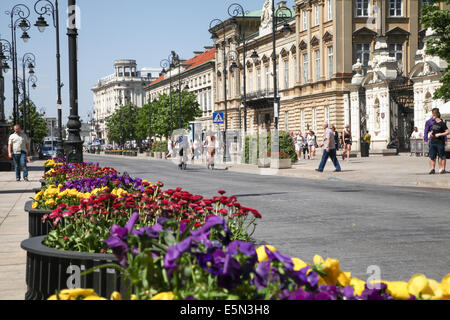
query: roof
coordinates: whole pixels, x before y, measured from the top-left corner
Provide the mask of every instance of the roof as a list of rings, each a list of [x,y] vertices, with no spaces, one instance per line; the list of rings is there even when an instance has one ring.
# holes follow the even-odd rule
[[[185,65],[188,65],[185,71],[187,71],[195,68],[206,63],[215,59],[215,48],[213,48],[203,53],[184,62]],[[158,79],[151,83],[150,82],[150,86],[160,82],[164,80],[166,76],[162,75]]]

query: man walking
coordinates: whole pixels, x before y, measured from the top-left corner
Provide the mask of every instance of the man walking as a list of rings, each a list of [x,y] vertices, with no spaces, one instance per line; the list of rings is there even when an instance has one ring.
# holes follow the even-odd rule
[[[30,149],[30,143],[26,134],[21,131],[21,127],[18,125],[14,125],[14,133],[9,137],[9,141],[8,148],[9,158],[13,159],[15,167],[16,175],[16,180],[19,181],[21,180],[21,168],[23,171],[23,175],[24,181],[28,181],[28,174],[27,163],[31,154]]]
[[[335,136],[332,130],[328,128],[328,123],[324,123],[323,126],[324,131],[323,144],[321,145],[324,149],[322,160],[320,164],[318,169],[316,169],[316,171],[321,172],[323,172],[328,159],[329,157],[332,160],[335,167],[335,172],[341,172],[341,168],[337,158],[336,155]]]

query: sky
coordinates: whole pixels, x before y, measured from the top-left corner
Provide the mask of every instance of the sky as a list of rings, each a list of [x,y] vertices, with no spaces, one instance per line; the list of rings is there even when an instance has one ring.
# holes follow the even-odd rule
[[[119,59],[133,59],[137,61],[138,69],[145,67],[159,67],[161,59],[167,59],[173,49],[184,59],[192,58],[194,51],[199,51],[213,44],[208,31],[210,22],[217,18],[224,20],[229,18],[227,8],[237,1],[209,0],[174,0],[170,1],[152,0],[77,0],[81,15],[78,42],[78,71],[79,115],[86,123],[89,114],[93,112],[93,95],[91,89],[99,79],[114,73],[113,62]],[[36,75],[38,79],[37,88],[31,92],[31,98],[40,110],[45,111],[47,117],[57,117],[56,102],[57,98],[56,77],[56,34],[53,25],[41,34],[34,26],[28,32],[31,38],[27,44],[20,39],[20,28],[17,33],[18,45],[19,77],[22,77],[22,58],[25,53],[34,53],[36,57]],[[69,89],[67,25],[67,0],[59,0],[61,62],[61,75],[64,85],[62,93],[63,107],[63,124],[66,125],[69,112]],[[38,17],[33,8],[37,0],[0,0],[0,38],[11,41],[10,16],[4,13],[19,3],[27,5],[31,11],[29,20],[33,26]],[[12,74],[10,70],[5,76],[5,109],[8,119],[12,112]],[[254,11],[262,8],[265,0],[242,0],[238,3],[247,11]],[[288,6],[294,6],[294,0],[288,0]],[[51,18],[45,17],[50,25]],[[12,63],[8,62],[11,68]]]

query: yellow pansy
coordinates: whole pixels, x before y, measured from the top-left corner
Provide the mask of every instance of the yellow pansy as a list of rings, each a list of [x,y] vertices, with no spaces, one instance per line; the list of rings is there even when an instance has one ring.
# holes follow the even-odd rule
[[[168,300],[166,301],[174,300],[174,296],[173,292],[163,292],[165,293],[160,293],[154,296],[151,300]]]
[[[111,295],[110,300],[122,300],[122,297],[120,293],[118,292],[113,292]]]
[[[351,277],[351,273],[349,272],[340,272],[337,278],[337,283],[341,284],[340,285],[345,287],[346,286],[350,285]]]
[[[55,200],[51,199],[50,199],[46,201],[45,204],[50,207],[52,207],[56,206],[56,204]]]
[[[75,189],[71,189],[68,191],[68,195],[72,197],[78,197],[79,192]]]
[[[298,271],[310,265],[300,259],[296,258],[292,258],[292,261],[294,265],[294,271]]]
[[[355,295],[360,296],[365,289],[365,287],[366,283],[364,281],[357,278],[351,278],[349,285],[351,285],[354,289],[354,291]]]
[[[60,295],[66,295],[66,294],[72,297],[85,297],[95,295],[97,295],[93,289],[65,289],[60,292]]]
[[[106,298],[100,297],[97,295],[92,295],[87,297],[86,297],[82,300],[107,300]]]
[[[395,300],[408,300],[411,296],[408,290],[408,284],[407,282],[397,281],[391,281],[393,282],[385,281],[381,281],[381,282],[386,284],[387,288],[386,292],[392,296]]]
[[[340,264],[339,260],[328,258],[324,261],[320,255],[315,255],[313,259],[314,265],[319,266],[323,272],[328,275],[324,277],[319,276],[319,285],[323,284],[332,285],[330,284],[336,285],[338,281],[338,278],[341,272],[340,269]],[[341,276],[342,280],[347,277],[345,274]]]
[[[39,204],[38,202],[34,201],[32,205],[32,209],[37,209],[37,208]]]
[[[408,283],[408,292],[413,295],[417,298],[421,298],[427,300],[440,300],[443,296],[443,291],[440,284],[436,281],[431,279],[427,279],[425,275],[421,274],[417,274],[412,277]]]
[[[443,292],[443,299],[448,300],[450,300],[450,274],[447,274],[443,279],[441,283],[441,288]]]
[[[265,248],[266,246],[271,252],[275,252],[276,250],[276,248],[272,246],[268,245],[264,246],[262,246],[256,249],[256,251],[258,258],[258,262],[262,262],[268,259]]]

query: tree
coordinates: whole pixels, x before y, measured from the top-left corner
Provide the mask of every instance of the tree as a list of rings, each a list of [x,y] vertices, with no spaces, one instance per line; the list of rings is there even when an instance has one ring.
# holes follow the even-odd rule
[[[435,4],[423,6],[421,23],[423,23],[425,28],[431,28],[434,32],[435,36],[428,40],[426,46],[426,53],[430,55],[434,55],[439,57],[444,60],[450,65],[450,10],[446,9],[441,9],[440,4],[450,4],[450,0],[430,0]],[[447,68],[446,72],[440,80],[442,85],[435,93],[434,99],[441,99],[450,100],[450,70]]]
[[[173,130],[179,129],[179,112],[178,93],[174,91],[172,94],[172,118],[171,120],[170,103],[170,97],[165,94],[161,95],[157,100],[153,101],[151,106],[152,116],[152,135],[159,137],[169,137],[171,133],[171,122],[173,119]],[[189,129],[189,123],[202,115],[202,112],[197,101],[196,95],[183,90],[181,93],[181,101],[182,129]],[[149,103],[138,111],[138,117],[136,126],[137,130],[137,135],[139,139],[147,139],[149,132]]]
[[[128,104],[117,109],[113,115],[109,116],[106,120],[106,125],[108,129],[109,133],[108,137],[110,141],[117,142],[120,146],[124,145],[126,141],[130,141],[137,140],[136,131],[136,126],[138,110],[134,105]]]
[[[27,107],[27,121],[30,125],[31,130],[30,139],[35,143],[42,143],[45,137],[47,137],[49,131],[46,122],[44,118],[45,116],[45,111],[38,112],[36,105],[31,100]],[[17,124],[23,126],[23,110],[24,102],[19,104],[19,116]],[[13,117],[11,116],[9,121],[11,125],[16,125],[13,122]],[[26,128],[22,128],[23,130]]]

